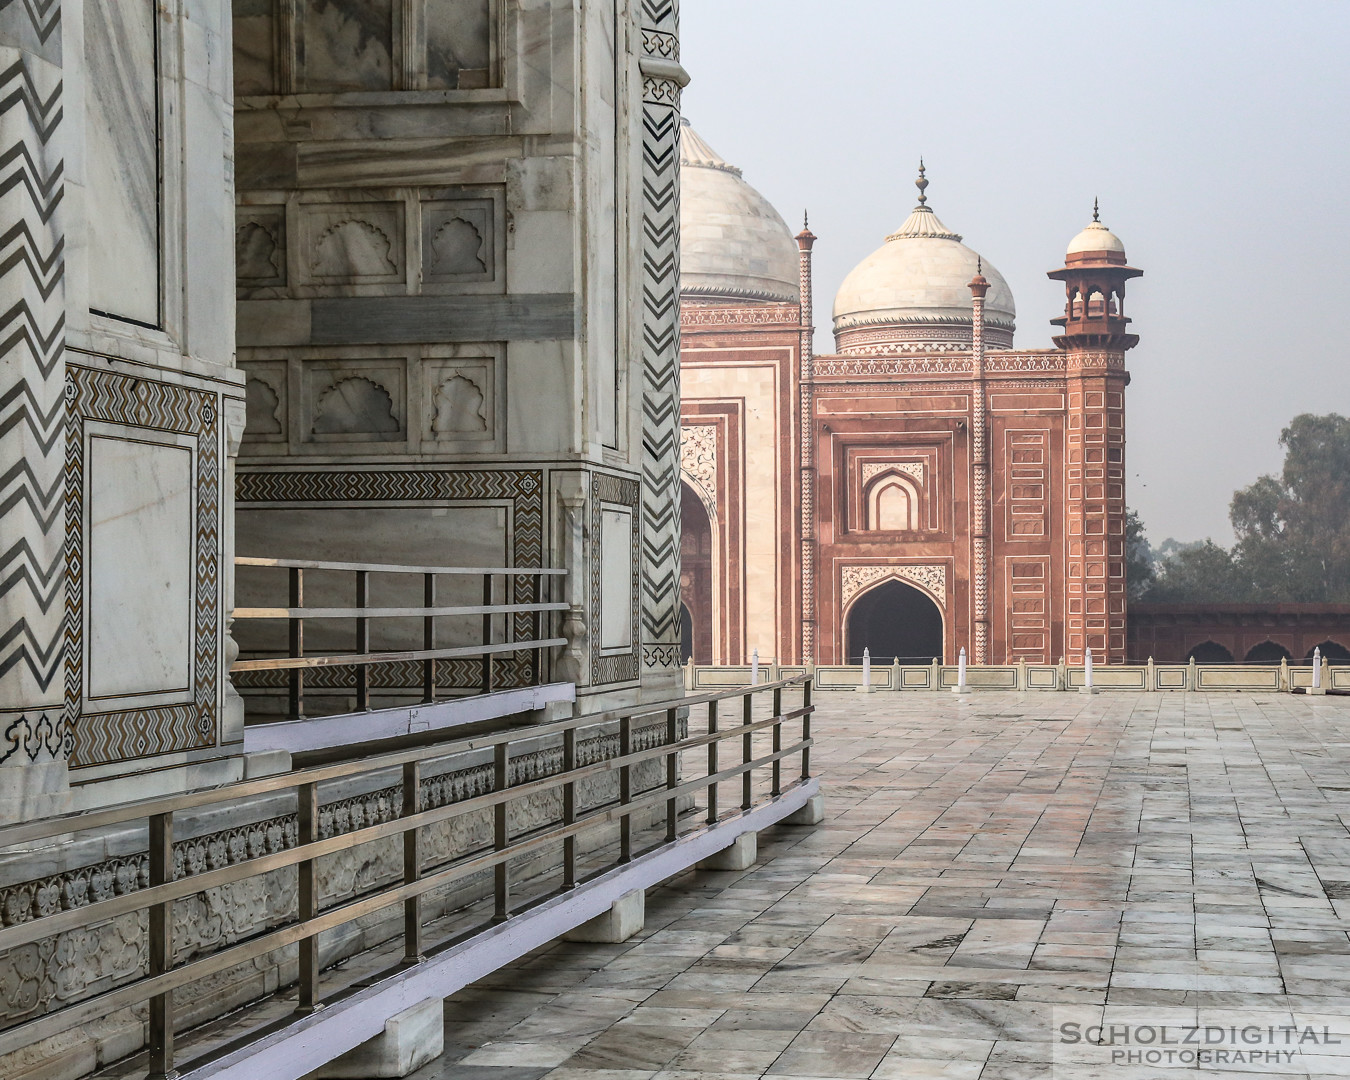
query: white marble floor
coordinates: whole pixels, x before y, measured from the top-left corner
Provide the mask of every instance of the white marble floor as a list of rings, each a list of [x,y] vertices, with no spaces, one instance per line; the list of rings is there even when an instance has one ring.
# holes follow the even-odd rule
[[[1199,1067],[1213,1076],[1350,1076],[1350,699],[1236,694],[980,694],[964,699],[934,694],[823,695],[815,726],[828,820],[815,828],[778,828],[760,837],[760,862],[743,873],[690,872],[649,895],[645,932],[623,945],[554,944],[446,1001],[447,1054],[415,1075],[420,1080],[747,1080],[758,1077],[1139,1080],[1164,1075],[1144,1055],[1175,1039],[1174,1058],[1220,1027]],[[1105,1049],[1069,1039],[1104,1021],[1116,1035]]]

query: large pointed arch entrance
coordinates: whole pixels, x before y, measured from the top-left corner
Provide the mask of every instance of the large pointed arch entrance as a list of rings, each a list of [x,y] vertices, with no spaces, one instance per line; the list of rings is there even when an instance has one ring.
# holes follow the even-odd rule
[[[847,615],[846,634],[847,662],[861,663],[864,648],[869,649],[873,663],[890,663],[897,658],[901,664],[929,663],[933,658],[944,658],[943,617],[937,605],[925,592],[904,582],[892,579],[882,582],[861,595],[852,605]]]

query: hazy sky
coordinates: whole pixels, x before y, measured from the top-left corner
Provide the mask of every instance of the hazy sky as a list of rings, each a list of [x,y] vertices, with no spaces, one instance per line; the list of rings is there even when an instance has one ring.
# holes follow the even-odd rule
[[[683,112],[706,139],[776,206],[796,232],[808,206],[815,245],[817,349],[834,351],[829,318],[835,291],[847,272],[903,221],[916,199],[913,182],[920,153],[928,164],[929,206],[1005,275],[1017,300],[1019,348],[1050,347],[1048,320],[1063,312],[1063,286],[1046,278],[1100,196],[1103,222],[1120,236],[1143,278],[1131,283],[1127,308],[1142,341],[1127,357],[1127,499],[1142,514],[1150,538],[1233,540],[1226,513],[1233,490],[1280,466],[1279,431],[1300,411],[1350,413],[1350,289],[1350,2],[1085,3],[865,0],[682,0],[682,61],[693,77]]]

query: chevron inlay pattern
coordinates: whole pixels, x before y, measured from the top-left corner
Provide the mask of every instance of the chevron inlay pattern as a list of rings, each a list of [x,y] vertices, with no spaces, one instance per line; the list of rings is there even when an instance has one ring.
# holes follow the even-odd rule
[[[679,665],[680,501],[679,334],[679,85],[671,79],[649,77],[644,78],[642,124],[642,174],[643,398],[641,630],[643,665],[649,668],[673,668]],[[641,13],[643,48],[648,55],[665,59],[678,55],[678,3],[674,0],[642,0]]]
[[[72,734],[71,767],[81,767],[208,747],[216,744],[221,690],[219,609],[221,601],[220,542],[222,436],[219,394],[72,364],[67,367],[67,429],[65,477],[66,544],[66,616],[65,715]],[[192,703],[82,715],[84,660],[84,577],[86,568],[84,523],[85,475],[85,422],[103,421],[131,428],[194,435],[196,442],[196,503],[194,509],[195,561],[193,591],[194,613],[194,673]]]
[[[61,713],[63,644],[62,473],[64,454],[63,362],[65,293],[63,237],[56,212],[63,195],[64,172],[56,133],[62,114],[62,71],[43,54],[59,60],[60,3],[56,0],[0,1],[0,729],[5,732],[0,761],[13,757],[31,762],[66,757],[69,736]]]

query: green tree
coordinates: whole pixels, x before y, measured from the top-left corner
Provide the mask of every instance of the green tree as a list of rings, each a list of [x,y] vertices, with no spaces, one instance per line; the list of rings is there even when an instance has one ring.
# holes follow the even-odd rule
[[[1207,539],[1203,544],[1181,545],[1169,538],[1153,552],[1154,573],[1149,587],[1137,593],[1131,580],[1131,598],[1162,602],[1350,602],[1350,419],[1337,415],[1300,414],[1281,432],[1280,443],[1286,454],[1280,477],[1264,476],[1235,493],[1230,504],[1230,518],[1237,540],[1231,552]],[[1130,573],[1130,525],[1127,517],[1127,560]],[[1141,524],[1137,536],[1144,538]]]
[[[1230,552],[1209,540],[1202,543],[1176,547],[1172,552],[1158,561],[1155,579],[1150,589],[1140,598],[1148,602],[1193,603],[1240,602],[1249,599],[1249,594]]]
[[[1344,602],[1350,599],[1350,419],[1334,414],[1323,415],[1300,414],[1281,432],[1280,443],[1286,450],[1281,477],[1264,476],[1234,495],[1229,514],[1238,540],[1232,555],[1254,601]]]
[[[1137,512],[1127,507],[1125,533],[1125,562],[1127,595],[1130,600],[1138,600],[1145,596],[1153,586],[1156,578],[1155,557],[1146,535],[1145,528]]]

